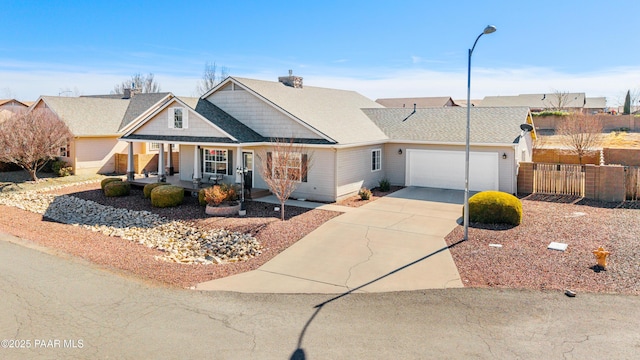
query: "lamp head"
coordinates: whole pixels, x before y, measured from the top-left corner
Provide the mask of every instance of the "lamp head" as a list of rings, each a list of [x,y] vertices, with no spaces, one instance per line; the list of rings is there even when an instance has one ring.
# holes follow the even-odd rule
[[[490,25],[486,26],[483,32],[483,34],[490,34],[496,31],[498,29],[493,25]]]

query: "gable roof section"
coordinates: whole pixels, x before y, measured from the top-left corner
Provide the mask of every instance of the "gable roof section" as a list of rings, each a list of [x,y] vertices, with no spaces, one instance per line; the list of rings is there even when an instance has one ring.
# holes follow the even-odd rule
[[[41,101],[45,103],[48,108],[67,124],[74,136],[108,136],[117,134],[121,123],[129,105],[129,101],[112,99],[81,97],[71,97],[41,96],[34,106]]]
[[[203,99],[231,81],[250,91],[256,96],[290,117],[313,130],[326,138],[327,142],[336,142],[342,144],[352,144],[386,140],[386,135],[379,129],[362,113],[361,108],[382,108],[381,105],[353,91],[340,90],[307,86],[300,88],[295,88],[276,82],[242,78],[229,77],[226,81],[220,84],[205,95]]]
[[[389,108],[413,108],[414,104],[415,104],[417,108],[438,107],[452,106],[456,106],[454,102],[451,97],[415,97],[411,98],[391,98],[377,99],[375,102]]]
[[[205,99],[200,99],[195,106],[195,111],[201,115],[214,125],[218,127],[235,138],[240,142],[262,142],[266,140],[265,138],[225,112],[221,109]]]
[[[128,100],[129,104],[127,110],[124,115],[121,122],[118,130],[122,130],[124,128],[132,122],[142,114],[157,104],[162,100],[168,97],[171,93],[166,92],[164,93],[143,93],[137,94],[129,99]]]
[[[15,103],[24,107],[28,107],[31,105],[27,102],[23,102],[15,99],[0,99],[0,106],[10,103]]]
[[[414,110],[397,108],[375,109],[365,109],[361,110],[392,140],[437,143],[462,144],[466,143],[466,107],[444,107],[442,108],[430,108],[416,109],[416,113],[406,118]],[[521,133],[520,124],[528,122],[529,112],[528,107],[504,107],[500,108],[471,108],[470,142],[476,144],[492,144],[501,145],[512,144],[514,139]]]

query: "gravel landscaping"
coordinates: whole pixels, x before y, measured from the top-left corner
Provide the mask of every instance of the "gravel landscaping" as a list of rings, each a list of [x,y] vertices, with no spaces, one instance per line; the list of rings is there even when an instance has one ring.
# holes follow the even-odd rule
[[[139,244],[135,241],[125,241],[121,238],[107,236],[113,230],[96,232],[86,227],[60,224],[42,215],[10,206],[1,206],[0,230],[73,255],[81,257],[112,269],[121,270],[146,279],[181,287],[189,287],[201,282],[252,270],[257,268],[331,218],[341,214],[336,212],[304,209],[291,206],[286,207],[286,221],[279,221],[279,212],[274,212],[273,205],[256,202],[247,202],[247,217],[212,218],[204,213],[204,207],[197,205],[197,199],[187,197],[182,205],[172,208],[152,208],[148,199],[143,199],[142,189],[133,188],[129,196],[110,198],[104,196],[97,182],[75,186],[58,188],[44,195],[70,195],[74,198],[92,201],[98,204],[151,214],[154,220],[161,217],[201,232],[218,232],[222,229],[254,238],[258,241],[260,254],[254,257],[239,259],[244,261],[226,262],[219,264],[187,264],[157,260],[172,254],[171,250]]]
[[[579,201],[570,198],[531,196],[523,200],[523,222],[517,227],[471,224],[469,230],[469,240],[462,243],[463,227],[459,226],[445,238],[449,245],[455,244],[451,249],[451,253],[460,273],[464,285],[472,287],[487,287],[570,290],[581,292],[619,293],[640,295],[640,210],[634,209],[638,203],[627,203],[621,208],[619,204]],[[601,272],[595,267],[596,259],[592,252],[601,246],[610,252],[607,269]],[[567,251],[550,250],[546,248],[552,242],[568,243]],[[489,244],[499,244],[503,247],[494,247]]]
[[[256,269],[316,228],[341,213],[286,206],[286,221],[280,221],[273,204],[247,201],[247,217],[209,217],[194,197],[185,197],[183,204],[172,208],[153,208],[148,199],[143,199],[142,189],[134,187],[128,197],[104,197],[99,182],[90,179],[75,185],[51,179],[38,184],[28,182],[0,188],[0,194],[6,201],[18,190],[32,190],[43,186],[50,187],[46,192],[37,191],[45,203],[34,202],[30,211],[0,204],[0,230],[31,241],[50,249],[82,258],[110,269],[152,281],[179,287],[189,287],[201,282]],[[637,201],[617,204],[562,197],[532,195],[522,200],[524,212],[522,224],[515,226],[471,224],[468,241],[461,242],[463,229],[460,225],[445,238],[465,286],[473,287],[522,288],[545,290],[572,290],[578,292],[602,292],[640,295],[640,205]],[[143,234],[146,240],[124,234],[124,229],[136,225],[110,222],[126,220],[126,214],[135,214],[150,221],[141,227],[148,228],[168,224],[200,239],[225,229],[224,237],[235,234],[247,240],[253,253],[243,257],[219,257],[215,245],[209,253],[192,244],[177,250],[151,241],[164,235],[156,233]],[[88,211],[82,210],[88,202],[91,211],[105,212],[109,221],[95,227],[86,220],[77,226],[61,224]],[[394,187],[384,194],[374,189],[371,200],[363,201],[356,196],[340,201],[339,205],[358,207],[402,188]],[[592,251],[601,246],[611,253],[606,270],[598,270]],[[564,252],[546,249],[550,242],[566,243],[569,247]],[[174,254],[192,251],[184,264]],[[127,241],[109,234],[123,236]]]

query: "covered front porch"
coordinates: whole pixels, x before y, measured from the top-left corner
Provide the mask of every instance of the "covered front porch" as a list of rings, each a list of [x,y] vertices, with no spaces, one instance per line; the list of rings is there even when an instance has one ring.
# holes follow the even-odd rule
[[[181,187],[192,194],[196,194],[201,189],[216,185],[217,182],[213,180],[205,181],[206,182],[201,181],[197,182],[181,180],[179,175],[170,175],[165,177],[165,183]],[[129,180],[130,183],[135,186],[139,186],[143,187],[148,184],[160,182],[160,177],[152,175],[147,177],[140,176],[136,176],[133,180]],[[254,199],[270,195],[269,189],[253,188],[245,189],[245,198],[250,199]]]

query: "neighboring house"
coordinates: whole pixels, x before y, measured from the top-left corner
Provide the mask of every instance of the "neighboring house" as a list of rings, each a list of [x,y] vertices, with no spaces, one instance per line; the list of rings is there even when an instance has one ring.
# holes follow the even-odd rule
[[[22,111],[26,111],[29,108],[30,104],[29,102],[24,102],[14,99],[0,99],[0,110],[6,110],[15,113]]]
[[[22,111],[27,111],[28,107],[29,107],[29,103],[16,100],[17,99],[0,99],[0,122],[1,122]]]
[[[585,107],[586,101],[585,93],[548,93],[544,94],[522,94],[515,96],[486,96],[477,107],[529,107],[532,112],[539,112],[547,110],[554,110],[561,109],[567,111],[583,111]]]
[[[48,109],[67,124],[73,136],[72,140],[67,146],[60,149],[60,159],[71,165],[75,174],[102,173],[113,173],[115,169],[115,160],[116,154],[127,153],[127,144],[118,140],[121,135],[120,129],[126,127],[129,123],[172,96],[168,93],[150,93],[148,94],[137,94],[132,97],[125,98],[121,95],[86,97],[74,97],[42,96],[32,105],[31,109]],[[147,144],[137,144],[136,152],[141,153],[148,153]]]
[[[385,171],[387,178],[394,184],[454,189],[464,189],[465,183],[466,108],[459,107],[418,109],[411,116],[408,109],[362,109],[370,118],[389,138],[384,147]],[[527,107],[504,107],[502,108],[471,108],[471,125],[469,173],[469,187],[471,191],[490,190],[498,190],[515,194],[517,187],[516,181],[519,161],[532,161],[532,141],[535,133],[522,130],[521,124],[529,124],[533,127],[531,115]]]
[[[584,107],[584,114],[596,114],[605,113],[607,110],[606,97],[587,97]]]
[[[414,106],[418,108],[441,107],[445,107],[458,106],[451,97],[416,97],[412,98],[393,98],[377,99],[376,102],[388,108],[414,108]]]
[[[245,165],[250,171],[250,187],[268,189],[260,174],[265,159],[260,159],[258,154],[265,154],[269,159],[274,139],[289,139],[305,145],[305,152],[290,166],[293,174],[306,168],[310,170],[291,197],[323,201],[334,201],[357,192],[362,187],[375,187],[385,177],[393,184],[458,188],[459,165],[451,165],[464,151],[464,122],[466,109],[454,107],[420,109],[408,117],[412,110],[387,108],[353,91],[302,86],[302,78],[290,75],[275,82],[233,77],[229,77],[201,97],[195,107],[174,96],[150,113],[130,123],[120,140],[130,143],[129,150],[133,152],[137,143],[158,142],[161,150],[168,144],[180,144],[180,180],[191,181],[220,176],[224,182],[241,182],[236,169]],[[472,160],[493,175],[486,177],[477,165],[472,165],[473,175],[483,179],[471,181],[474,190],[497,189],[514,193],[517,162],[531,160],[531,133],[520,131],[519,124],[532,122],[527,108],[473,110]],[[441,173],[451,182],[429,183],[432,174]],[[438,160],[421,164],[424,160],[432,157]]]

